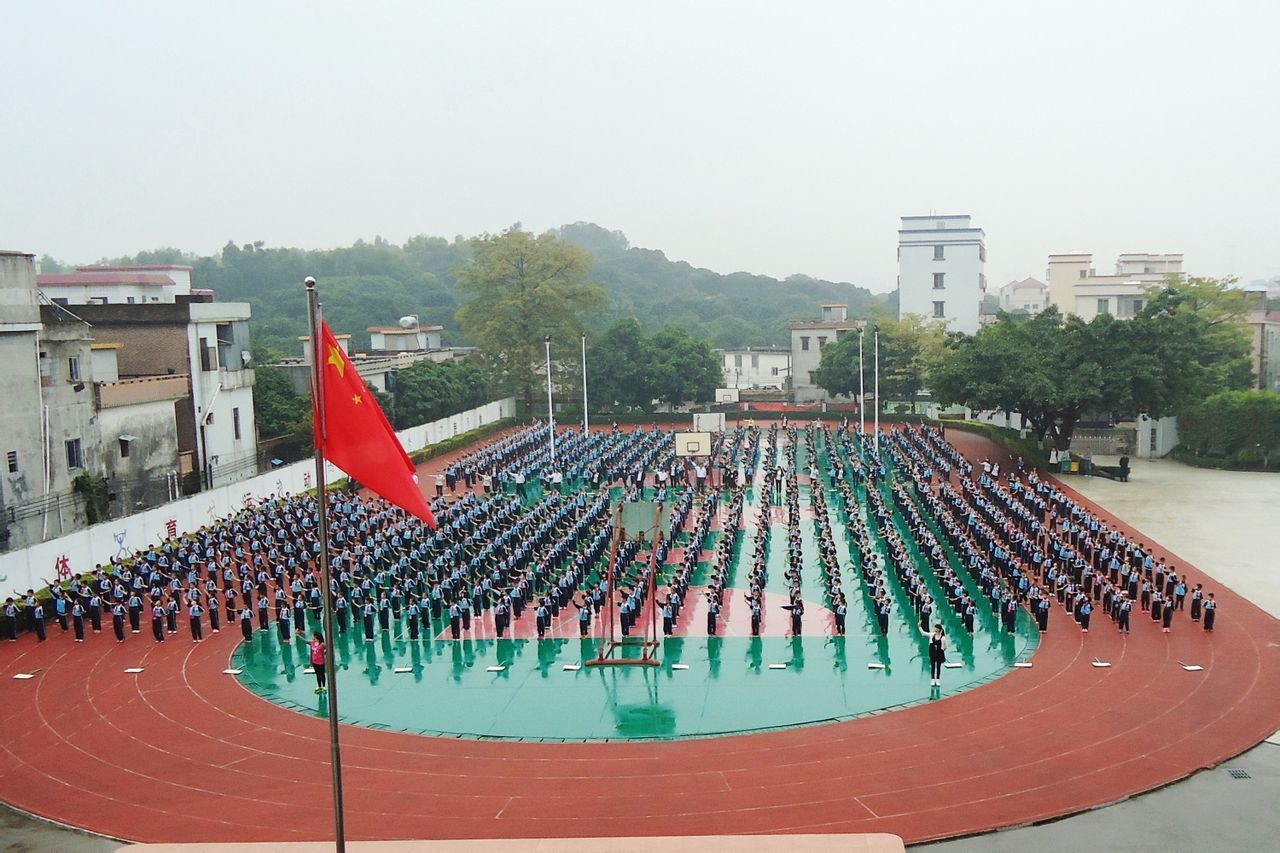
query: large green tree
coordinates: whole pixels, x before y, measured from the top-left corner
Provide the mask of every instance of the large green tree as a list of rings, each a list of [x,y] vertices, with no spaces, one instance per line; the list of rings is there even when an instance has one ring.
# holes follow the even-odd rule
[[[594,402],[650,411],[655,400],[672,405],[711,400],[722,378],[720,362],[707,342],[693,337],[683,328],[670,326],[651,336],[646,336],[638,318],[631,317],[618,320],[591,347],[588,353],[589,389]]]
[[[692,337],[684,328],[669,325],[653,336],[651,348],[654,355],[652,371],[654,396],[671,405],[678,405],[688,402],[704,402],[712,400],[716,389],[724,379],[720,362],[706,341]]]
[[[1064,320],[1054,307],[1024,321],[1002,314],[998,322],[953,343],[930,373],[929,386],[936,399],[945,403],[960,403],[973,409],[1020,413],[1040,438],[1051,440],[1060,450],[1068,447],[1078,420],[1087,413],[1126,417],[1144,413],[1153,417],[1177,414],[1218,389],[1248,386],[1248,342],[1241,325],[1206,313],[1203,306],[1174,288],[1157,294],[1137,317],[1127,321],[1101,314],[1088,323],[1073,315]]]
[[[518,393],[529,404],[534,400],[545,358],[544,339],[549,335],[556,344],[557,355],[567,354],[566,341],[579,342],[584,315],[605,305],[605,291],[587,280],[589,253],[549,233],[538,236],[512,229],[497,235],[484,235],[472,241],[472,259],[454,272],[460,287],[472,297],[455,315],[465,332],[478,344],[498,386]]]
[[[479,366],[468,362],[437,363],[423,360],[395,373],[391,384],[394,401],[394,418],[389,411],[388,416],[397,428],[401,429],[439,419],[483,404],[488,401],[488,391],[484,376]]]
[[[1270,391],[1249,390],[1245,391],[1225,391],[1212,395],[1199,404],[1190,408],[1179,417],[1179,432],[1182,445],[1197,454],[1246,462],[1267,459],[1280,451],[1280,394]]]

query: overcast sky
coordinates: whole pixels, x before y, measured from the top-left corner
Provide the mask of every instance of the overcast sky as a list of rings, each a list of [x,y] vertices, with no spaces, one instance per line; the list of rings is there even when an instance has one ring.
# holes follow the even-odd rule
[[[1043,273],[1050,251],[1093,251],[1100,273],[1123,251],[1182,251],[1191,272],[1256,279],[1280,275],[1280,3],[1270,2],[875,3],[619,2],[200,3],[186,2],[6,3],[0,64],[4,119],[0,137],[0,246],[79,262],[166,245],[209,254],[228,241],[326,248],[380,235],[397,242],[415,233],[468,236],[520,222],[533,231],[583,219],[626,232],[632,243],[723,272],[804,273],[888,290],[894,287],[897,216],[968,212],[986,230],[990,284]]]

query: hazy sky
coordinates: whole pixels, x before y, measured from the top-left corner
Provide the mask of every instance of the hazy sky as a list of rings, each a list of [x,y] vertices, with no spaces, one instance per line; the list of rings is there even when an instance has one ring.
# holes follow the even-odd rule
[[[1280,2],[775,2],[531,2],[182,2],[9,2],[3,6],[0,246],[79,262],[168,244],[207,254],[228,241],[325,248],[379,235],[398,242],[413,234],[469,235],[519,222],[532,231],[583,219],[626,232],[632,242],[714,270],[816,275],[885,290],[894,287],[897,216],[968,212],[987,233],[989,283],[1043,274],[1048,252],[1088,249],[1103,272],[1121,251],[1183,251],[1191,272],[1255,279],[1280,275]]]

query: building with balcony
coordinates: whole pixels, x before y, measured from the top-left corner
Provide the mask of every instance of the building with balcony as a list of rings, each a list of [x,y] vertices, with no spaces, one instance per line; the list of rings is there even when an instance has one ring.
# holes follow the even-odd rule
[[[118,344],[115,364],[120,380],[159,375],[187,376],[188,390],[176,412],[179,465],[186,493],[228,484],[257,474],[257,439],[253,405],[254,372],[251,365],[248,303],[216,303],[213,292],[192,287],[189,267],[167,265],[142,267],[80,267],[77,273],[38,277],[42,287],[47,283],[54,299],[91,324],[95,341]],[[172,283],[138,285],[135,276],[160,276]],[[159,286],[160,291],[138,302],[141,287]]]
[[[1125,319],[1132,318],[1146,305],[1149,288],[1165,283],[1169,275],[1183,275],[1183,255],[1179,253],[1166,254],[1132,253],[1121,254],[1117,260],[1114,274],[1098,274],[1093,266],[1093,256],[1089,253],[1061,253],[1049,255],[1047,275],[1050,301],[1064,315],[1075,314],[1088,322],[1101,313]]]

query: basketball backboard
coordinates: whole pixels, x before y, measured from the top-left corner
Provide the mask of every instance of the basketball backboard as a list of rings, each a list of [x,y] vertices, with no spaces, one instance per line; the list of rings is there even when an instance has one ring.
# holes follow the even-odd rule
[[[675,437],[675,450],[677,457],[687,457],[710,456],[712,448],[712,434],[708,432],[676,432]]]

